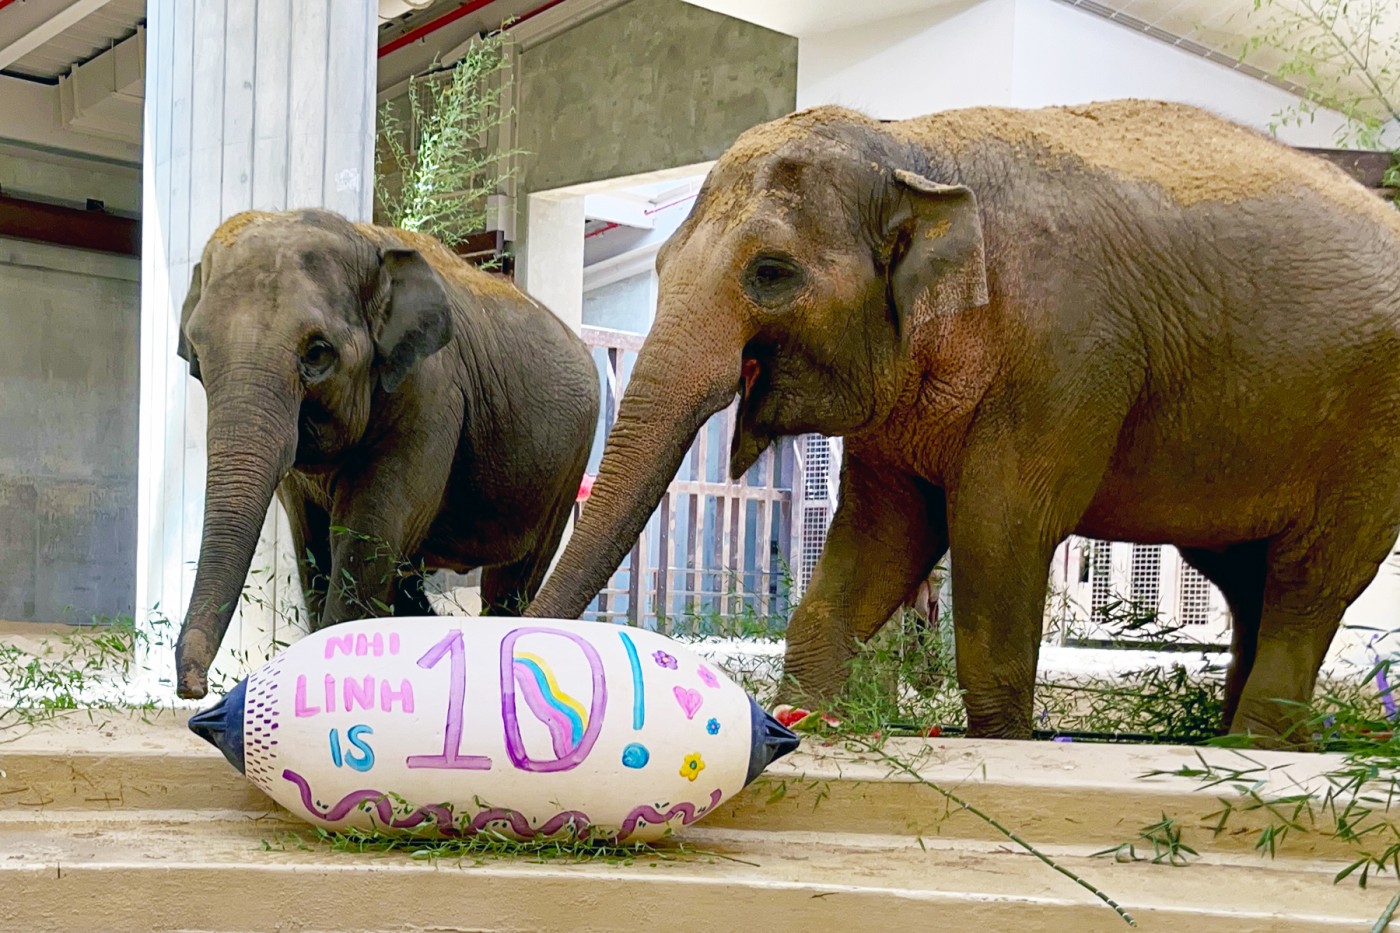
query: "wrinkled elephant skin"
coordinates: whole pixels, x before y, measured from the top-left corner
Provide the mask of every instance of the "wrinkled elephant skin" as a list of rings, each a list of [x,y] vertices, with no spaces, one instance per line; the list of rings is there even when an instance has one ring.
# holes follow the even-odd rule
[[[1370,582],[1400,529],[1400,214],[1332,166],[1189,106],[1122,100],[1080,108],[960,110],[885,124],[837,107],[816,108],[749,130],[715,164],[688,219],[660,252],[658,318],[638,360],[580,526],[530,612],[569,617],[581,611],[633,543],[701,423],[740,395],[730,471],[738,477],[775,438],[812,431],[846,438],[841,500],[814,576],[788,626],[788,694],[830,698],[842,688],[854,653],[918,585],[951,544],[957,665],[972,735],[1028,737],[1050,557],[1068,534],[1173,545],[1225,594],[1234,618],[1234,661],[1227,681],[1226,726],[1279,742],[1294,724],[1345,609]]]
[[[517,614],[537,589],[562,536],[591,447],[598,411],[598,385],[591,353],[558,318],[503,279],[473,268],[429,236],[348,221],[328,211],[309,210],[271,214],[246,212],[229,219],[214,233],[197,264],[182,316],[179,350],[208,396],[208,476],[204,527],[195,585],[176,651],[178,693],[199,698],[207,691],[207,673],[238,601],[274,490],[288,512],[313,628],[376,614],[430,614],[419,569],[482,569],[482,604],[496,614]]]

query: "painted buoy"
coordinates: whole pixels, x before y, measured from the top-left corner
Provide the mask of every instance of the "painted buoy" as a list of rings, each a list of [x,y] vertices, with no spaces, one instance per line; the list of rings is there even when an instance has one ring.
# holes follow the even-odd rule
[[[477,617],[397,617],[349,622],[315,632],[285,649],[188,724],[264,792],[297,816],[323,828],[467,835],[488,831],[527,841],[572,834],[600,840],[648,841],[701,818],[756,777],[771,761],[797,748],[798,737],[762,710],[747,693],[712,665],[663,635],[637,628],[575,621]]]

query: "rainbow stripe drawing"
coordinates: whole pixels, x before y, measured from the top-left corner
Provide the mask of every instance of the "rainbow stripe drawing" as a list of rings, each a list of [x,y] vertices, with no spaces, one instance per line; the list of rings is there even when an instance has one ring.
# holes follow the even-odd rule
[[[555,755],[561,758],[578,748],[587,727],[588,712],[580,702],[560,688],[554,672],[545,660],[534,654],[522,652],[513,657],[513,666],[515,681],[530,711],[549,728]]]

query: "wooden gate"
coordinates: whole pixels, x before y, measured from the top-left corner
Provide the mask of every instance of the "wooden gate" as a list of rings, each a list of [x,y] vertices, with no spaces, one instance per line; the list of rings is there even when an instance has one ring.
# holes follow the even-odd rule
[[[738,403],[715,415],[698,433],[678,472],[629,555],[585,612],[585,618],[619,621],[667,632],[774,631],[782,627],[788,593],[788,569],[793,551],[793,487],[797,466],[793,440],[777,442],[738,482],[727,481],[729,445]],[[585,326],[581,332],[599,367],[602,401],[600,418],[603,438],[612,429],[628,377],[644,339],[643,335]]]

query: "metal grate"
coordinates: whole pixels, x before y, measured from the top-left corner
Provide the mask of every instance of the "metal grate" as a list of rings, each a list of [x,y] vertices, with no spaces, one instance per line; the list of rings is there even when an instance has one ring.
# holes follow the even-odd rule
[[[1091,545],[1091,615],[1100,616],[1105,614],[1108,605],[1113,597],[1110,577],[1111,565],[1111,543],[1106,541],[1094,541]]]
[[[830,521],[831,510],[825,505],[806,505],[803,510],[799,578],[804,592],[809,584],[814,570],[823,548]]]
[[[830,450],[827,438],[819,435],[809,435],[805,442],[805,484],[811,497],[825,496],[829,478]]]
[[[1131,601],[1137,610],[1155,612],[1160,605],[1161,583],[1162,549],[1160,545],[1148,545],[1134,544],[1132,547],[1129,588]]]
[[[1211,596],[1211,586],[1208,580],[1194,568],[1182,563],[1179,577],[1180,623],[1188,625],[1208,625]]]

